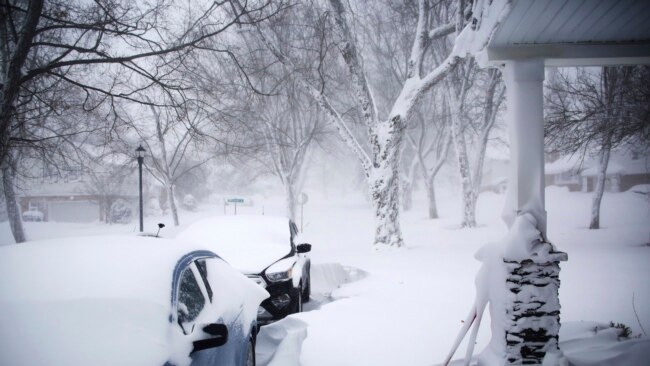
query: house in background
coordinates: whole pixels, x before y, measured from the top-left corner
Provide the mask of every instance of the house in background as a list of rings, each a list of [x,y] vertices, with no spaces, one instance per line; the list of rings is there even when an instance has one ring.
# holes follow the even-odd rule
[[[598,175],[599,163],[598,158],[587,158],[583,160],[576,156],[563,157],[545,165],[545,176],[546,186],[552,185],[568,187],[570,191],[593,192],[595,188]],[[626,191],[637,185],[644,184],[650,184],[650,156],[645,156],[638,154],[613,151],[608,164],[605,185],[605,192],[619,192]]]
[[[510,160],[507,152],[503,152],[499,150],[493,149],[486,152],[486,155],[483,168],[483,174],[481,182],[480,192],[491,191],[501,194],[506,192],[510,167]]]
[[[584,168],[584,163],[581,158],[576,155],[561,157],[554,161],[545,164],[545,185],[549,186],[553,185],[557,186],[568,187],[570,191],[580,191],[581,189],[580,173]]]
[[[112,195],[108,197],[104,194],[100,194],[93,188],[89,178],[80,171],[57,172],[57,174],[43,174],[41,178],[27,180],[24,184],[22,192],[18,194],[18,201],[24,221],[32,221],[74,222],[83,223],[105,221],[108,210],[104,209],[104,205],[108,205],[107,200],[112,202],[120,197],[134,207],[137,197],[133,195]]]

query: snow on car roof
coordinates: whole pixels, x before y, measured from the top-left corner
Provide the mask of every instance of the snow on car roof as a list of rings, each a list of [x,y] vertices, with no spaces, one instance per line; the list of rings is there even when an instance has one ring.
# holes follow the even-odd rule
[[[47,301],[70,300],[84,298],[106,298],[141,299],[167,305],[170,301],[173,269],[180,258],[197,247],[182,245],[176,240],[130,236],[90,236],[37,241],[7,246],[0,248],[0,290],[2,294],[2,300],[19,301]]]
[[[290,238],[289,223],[288,218],[279,216],[253,215],[237,215],[233,216],[215,216],[201,220],[191,225],[176,237],[187,240],[196,239],[200,236],[209,235],[215,238],[226,239],[232,242],[243,243],[251,243],[262,242],[270,244],[277,243],[286,246]]]
[[[235,216],[217,216],[204,219],[193,224],[178,234],[177,238],[185,242],[193,242],[205,246],[219,255],[234,267],[246,273],[258,273],[290,252],[290,240],[289,219],[285,217],[260,215],[239,215]]]

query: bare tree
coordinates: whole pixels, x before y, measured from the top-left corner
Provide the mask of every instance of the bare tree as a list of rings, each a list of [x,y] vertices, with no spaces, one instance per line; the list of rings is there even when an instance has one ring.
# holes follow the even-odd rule
[[[178,180],[186,174],[199,167],[222,153],[218,147],[206,150],[201,149],[201,144],[205,139],[207,126],[211,123],[210,116],[199,100],[188,101],[176,108],[165,108],[155,107],[153,100],[148,107],[153,118],[140,121],[132,119],[131,123],[149,153],[147,157],[145,166],[154,178],[165,188],[175,227],[179,225],[178,209],[176,200],[175,187]]]
[[[399,221],[399,156],[402,146],[403,132],[414,107],[428,90],[443,79],[447,72],[453,69],[458,61],[464,54],[450,52],[443,62],[433,65],[425,73],[425,58],[427,46],[432,40],[452,34],[456,29],[456,23],[431,25],[430,13],[432,8],[427,0],[418,1],[418,20],[407,68],[406,79],[386,118],[381,118],[367,78],[362,57],[357,44],[351,13],[340,0],[329,0],[329,8],[331,25],[339,51],[348,70],[355,106],[361,114],[366,130],[365,138],[370,151],[366,150],[363,143],[357,138],[346,121],[322,89],[317,88],[305,77],[300,78],[304,87],[322,109],[343,140],[354,152],[366,174],[377,223],[375,235],[375,243],[398,247],[403,245]],[[289,69],[295,69],[292,59],[280,51],[276,44],[268,38],[265,32],[257,27],[259,36],[279,61]],[[465,7],[461,5],[460,17],[462,18]]]
[[[435,191],[435,178],[447,159],[449,149],[451,145],[452,138],[449,123],[449,108],[447,103],[443,100],[438,100],[437,95],[434,90],[431,97],[430,112],[427,110],[427,120],[422,116],[413,119],[419,123],[419,127],[416,134],[407,132],[406,136],[409,143],[415,151],[415,161],[416,161],[423,179],[427,194],[428,208],[428,215],[430,219],[435,219],[439,217],[436,200]]]
[[[147,104],[143,96],[152,91],[162,91],[170,94],[183,92],[186,87],[182,81],[171,76],[170,71],[182,65],[189,51],[200,52],[204,43],[215,37],[221,37],[245,15],[248,22],[255,22],[266,18],[258,18],[262,9],[265,17],[272,16],[287,5],[282,1],[257,1],[244,7],[233,7],[229,1],[215,2],[189,1],[185,3],[171,3],[165,0],[155,0],[151,2],[136,2],[124,0],[99,0],[91,2],[76,0],[5,0],[0,5],[0,124],[0,166],[8,177],[18,174],[15,163],[10,165],[10,160],[23,153],[12,151],[30,149],[47,151],[47,145],[59,143],[73,136],[68,132],[60,130],[55,122],[61,119],[49,117],[69,115],[71,108],[88,111],[107,106],[110,110],[117,100],[125,100]],[[80,95],[81,102],[71,104],[58,97],[62,92]],[[106,116],[103,129],[110,131],[117,119]],[[215,50],[234,59],[234,55],[226,48]],[[74,134],[89,133],[79,125]]]
[[[20,210],[17,203],[16,194],[14,189],[15,185],[14,180],[15,179],[11,161],[7,159],[2,166],[2,180],[7,213],[11,230],[13,234],[16,243],[20,243],[26,241],[27,239],[23,225]]]
[[[596,229],[600,228],[600,209],[607,176],[607,171],[611,150],[619,146],[643,144],[649,142],[650,128],[647,123],[648,113],[647,101],[650,95],[647,85],[650,81],[647,67],[605,67],[596,72],[589,69],[579,69],[575,75],[560,73],[556,74],[555,80],[550,86],[550,92],[546,98],[547,112],[545,131],[547,140],[553,151],[565,154],[581,154],[583,158],[592,151],[597,151],[598,171],[592,204],[589,229]]]
[[[309,153],[313,146],[312,142],[324,134],[321,118],[315,107],[306,96],[301,95],[301,90],[295,88],[289,83],[278,97],[266,97],[263,106],[264,111],[261,116],[263,141],[266,145],[266,154],[271,163],[273,173],[279,178],[283,185],[285,192],[287,215],[290,219],[295,220],[299,194],[301,192],[308,163]]]

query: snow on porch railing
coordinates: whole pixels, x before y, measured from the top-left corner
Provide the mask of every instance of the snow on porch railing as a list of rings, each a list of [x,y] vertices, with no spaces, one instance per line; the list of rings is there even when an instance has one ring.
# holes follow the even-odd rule
[[[567,254],[556,250],[552,244],[544,240],[536,227],[537,223],[532,214],[522,214],[516,218],[508,234],[501,241],[485,245],[477,252],[476,258],[483,263],[476,277],[476,297],[475,302],[448,356],[443,365],[448,365],[462,340],[473,325],[465,358],[465,365],[468,365],[472,357],[477,334],[485,307],[489,304],[490,308],[492,337],[490,343],[479,357],[479,364],[492,365],[533,364],[542,364],[545,357],[550,364],[560,364],[561,355],[558,346],[560,304],[558,299],[559,281],[559,261],[567,261]]]

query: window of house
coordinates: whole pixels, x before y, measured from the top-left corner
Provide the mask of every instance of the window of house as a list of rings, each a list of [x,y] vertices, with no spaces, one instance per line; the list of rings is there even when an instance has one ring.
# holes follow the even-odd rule
[[[28,204],[28,207],[29,211],[38,211],[44,213],[46,210],[46,202],[43,200],[30,200]]]

